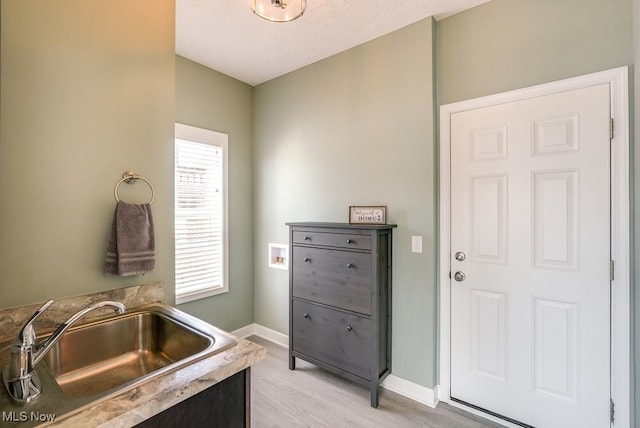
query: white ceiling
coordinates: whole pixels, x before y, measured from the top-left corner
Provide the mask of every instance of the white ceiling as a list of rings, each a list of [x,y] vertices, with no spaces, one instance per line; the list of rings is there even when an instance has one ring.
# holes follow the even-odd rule
[[[485,0],[307,0],[307,10],[301,18],[287,23],[274,23],[266,21],[253,14],[249,6],[249,0],[176,0],[176,52],[180,55],[249,84],[256,85],[333,55],[423,19],[430,16],[441,18],[489,1]]]

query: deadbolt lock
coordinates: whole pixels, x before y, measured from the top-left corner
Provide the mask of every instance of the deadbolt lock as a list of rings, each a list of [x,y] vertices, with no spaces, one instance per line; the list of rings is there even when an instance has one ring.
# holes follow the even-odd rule
[[[455,255],[455,259],[458,261],[464,261],[466,257],[465,253],[463,252],[456,252]]]

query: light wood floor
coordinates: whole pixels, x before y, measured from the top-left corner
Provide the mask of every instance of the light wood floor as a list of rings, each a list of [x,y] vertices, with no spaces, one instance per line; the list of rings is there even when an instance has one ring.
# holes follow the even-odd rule
[[[292,371],[288,369],[288,352],[286,348],[256,336],[252,336],[247,339],[267,348],[267,358],[252,367],[251,389],[252,427],[257,428],[324,427],[337,428],[341,427],[392,428],[417,427],[460,428],[499,427],[501,426],[442,403],[435,410],[393,392],[380,388],[379,408],[371,408],[368,388],[341,378],[296,358],[296,369]]]

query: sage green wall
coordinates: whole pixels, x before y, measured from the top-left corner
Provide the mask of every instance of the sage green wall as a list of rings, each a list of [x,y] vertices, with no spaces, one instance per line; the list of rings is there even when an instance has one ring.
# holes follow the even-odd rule
[[[234,330],[253,323],[253,171],[253,87],[182,57],[176,55],[176,121],[182,123],[228,134],[228,162],[229,172],[228,181],[229,203],[229,292],[208,298],[179,305],[179,308],[219,327],[228,330]]]
[[[269,242],[288,243],[288,232],[285,221],[323,221],[348,222],[348,205],[388,205],[388,223],[396,223],[393,240],[393,370],[396,375],[422,385],[433,386],[435,382],[436,300],[435,269],[435,194],[432,59],[432,19],[427,19],[256,87],[254,109],[254,161],[255,322],[288,335],[288,272],[267,267]],[[423,236],[423,254],[411,253],[411,235]]]
[[[631,64],[632,34],[631,0],[613,0],[609,1],[593,0],[493,0],[482,5],[438,22],[436,33],[437,42],[436,55],[438,90],[438,103],[443,104],[580,75]]]
[[[0,5],[1,24],[0,153],[0,308],[162,280],[173,291],[173,194],[174,50],[175,5],[173,0],[1,0]],[[102,269],[115,202],[112,190],[125,170],[134,170],[151,181],[157,190],[153,210],[156,230],[157,266],[153,273],[126,279],[103,276]],[[148,189],[141,183],[122,191],[122,199],[143,200],[149,197]]]
[[[632,64],[636,63],[635,74],[638,83],[638,65],[640,61],[638,42],[640,35],[639,1],[631,0],[602,1],[598,0],[530,0],[524,1],[495,0],[439,22],[436,33],[436,55],[439,104],[443,104]],[[640,354],[640,316],[640,293],[636,292],[636,301],[631,313],[635,313],[636,351],[633,361],[637,361]],[[640,219],[640,199],[636,196],[640,187],[639,177],[636,173],[633,179],[635,184],[633,221],[636,225]],[[640,265],[640,237],[637,226],[633,241],[635,249],[635,266]],[[635,88],[635,130],[640,129],[638,84]],[[631,170],[639,171],[640,156],[632,139],[632,151],[636,153]],[[640,391],[640,378],[636,369],[635,380],[635,391]],[[632,288],[640,279],[640,270],[635,269]],[[636,393],[634,410],[640,412],[640,401]]]

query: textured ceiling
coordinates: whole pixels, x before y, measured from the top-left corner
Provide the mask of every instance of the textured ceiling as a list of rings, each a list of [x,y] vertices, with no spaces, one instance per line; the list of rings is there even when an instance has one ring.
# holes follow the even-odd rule
[[[180,55],[252,85],[256,85],[358,45],[430,16],[443,17],[484,3],[489,0],[307,0],[307,10],[301,18],[288,23],[272,23],[255,16],[249,8],[249,0],[176,0],[176,52]]]

